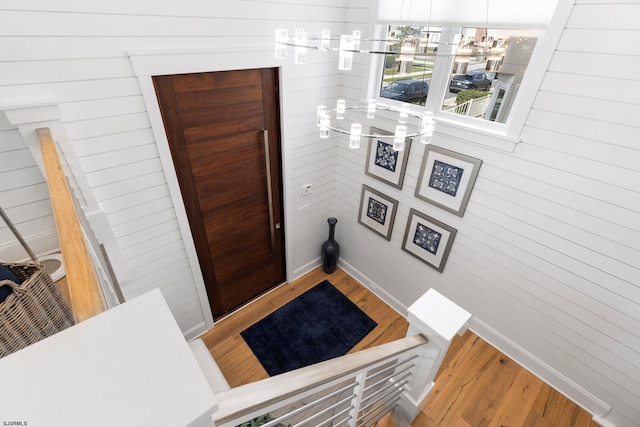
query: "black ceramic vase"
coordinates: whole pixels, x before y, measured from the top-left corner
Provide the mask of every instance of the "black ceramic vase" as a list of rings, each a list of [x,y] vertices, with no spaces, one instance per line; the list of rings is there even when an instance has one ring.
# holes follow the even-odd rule
[[[338,221],[333,217],[328,218],[329,228],[329,238],[322,244],[321,251],[323,270],[325,273],[330,274],[334,272],[336,268],[340,251],[340,246],[335,239],[335,227]]]

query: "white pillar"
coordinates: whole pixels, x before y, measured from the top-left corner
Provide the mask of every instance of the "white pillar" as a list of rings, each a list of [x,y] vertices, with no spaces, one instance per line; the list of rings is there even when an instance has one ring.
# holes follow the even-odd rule
[[[472,315],[433,289],[432,288],[408,308],[408,318],[410,325],[406,336],[421,334],[427,338],[428,342],[418,350],[419,357],[416,361],[417,367],[414,377],[402,397],[397,411],[408,424],[413,421],[420,411],[419,406],[434,386],[434,378],[440,367],[451,342],[456,334],[463,334]]]

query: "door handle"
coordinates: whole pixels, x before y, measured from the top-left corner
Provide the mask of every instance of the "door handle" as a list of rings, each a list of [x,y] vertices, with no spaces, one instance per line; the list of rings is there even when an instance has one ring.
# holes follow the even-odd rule
[[[269,215],[271,247],[271,256],[274,257],[275,253],[275,231],[273,205],[272,191],[271,182],[271,173],[270,156],[269,145],[268,130],[263,129],[264,153],[265,151],[266,176],[267,192]]]

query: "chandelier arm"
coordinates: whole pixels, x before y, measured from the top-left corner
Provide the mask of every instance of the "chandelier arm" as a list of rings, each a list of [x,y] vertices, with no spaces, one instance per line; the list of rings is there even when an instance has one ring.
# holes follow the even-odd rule
[[[363,133],[359,135],[364,138],[392,139],[395,138],[394,134],[385,135],[377,134],[365,134]],[[332,131],[346,135],[352,135],[349,131],[340,128],[336,128],[330,125],[331,126],[326,126]],[[418,133],[410,134],[405,135],[406,138],[419,137],[427,132]]]
[[[401,55],[403,53],[399,51],[373,50],[361,49],[351,49],[324,47],[313,45],[309,45],[297,44],[293,41],[278,41],[277,43],[285,46],[303,48],[320,51],[337,52],[347,52],[367,54]],[[462,53],[458,54],[454,53],[430,53],[412,52],[406,55],[421,57],[436,57],[437,54],[440,57],[470,57],[483,56],[478,54],[468,54]],[[452,44],[450,43],[439,43],[442,44]]]
[[[395,134],[365,134],[363,133],[359,136],[367,138],[371,138],[390,139],[395,138]],[[327,126],[330,130],[347,135],[351,135],[350,131],[345,129],[333,126],[331,124]],[[376,110],[399,112],[401,110],[385,105],[377,105]],[[344,110],[367,110],[368,106],[346,106]],[[407,138],[423,136],[427,131],[426,130],[406,135]],[[423,119],[421,115],[412,111],[406,111],[407,114],[419,120]],[[326,110],[326,115],[337,111],[337,108],[336,108]]]
[[[406,104],[400,109],[385,104],[379,105],[375,99],[369,100],[367,106],[347,106],[344,99],[338,99],[336,109],[327,109],[325,105],[318,105],[316,117],[321,139],[329,138],[329,130],[349,136],[349,147],[355,149],[359,147],[361,137],[370,138],[393,139],[393,150],[402,152],[405,138],[420,137],[420,143],[429,144],[434,131],[435,124],[432,111],[417,112],[409,110]],[[399,42],[395,40],[361,38],[358,30],[354,31],[352,36],[346,35],[340,35],[340,46],[332,48],[330,42],[339,38],[330,36],[330,30],[322,30],[322,37],[310,36],[302,29],[296,29],[294,38],[288,38],[286,29],[276,29],[276,58],[282,59],[286,57],[287,47],[294,47],[296,55],[295,64],[307,64],[307,50],[340,52],[339,70],[352,70],[353,53],[393,55],[400,55],[400,60],[417,57],[429,58],[442,57],[456,57],[465,56],[471,58],[476,56],[469,52],[438,52],[429,53],[425,52],[405,51],[403,42],[401,49],[397,50]],[[349,130],[330,124],[332,112],[336,120],[344,120],[346,110],[366,110],[366,119],[373,119],[376,111],[389,111],[399,113],[398,123],[393,134],[362,133],[362,124],[357,121],[352,121]],[[383,49],[361,49],[359,44],[364,41],[385,43],[384,45],[376,44]],[[414,133],[408,133],[408,116],[418,120]],[[458,43],[442,42],[438,46],[456,45]],[[316,45],[309,44],[309,40],[321,42]],[[432,46],[427,39],[426,46]],[[386,50],[391,47],[396,50]]]

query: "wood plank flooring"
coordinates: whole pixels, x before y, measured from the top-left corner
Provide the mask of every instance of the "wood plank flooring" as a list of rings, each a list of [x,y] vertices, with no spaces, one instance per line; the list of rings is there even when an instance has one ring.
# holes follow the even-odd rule
[[[240,335],[242,331],[325,279],[329,279],[332,284],[379,324],[351,352],[357,351],[402,338],[406,335],[408,324],[405,318],[365,288],[341,269],[337,269],[332,275],[327,275],[319,267],[298,280],[281,286],[241,309],[218,321],[215,326],[201,337],[211,352],[228,382],[233,387],[266,378],[269,376]]]
[[[415,427],[521,427],[598,427],[586,412],[468,330],[463,336],[458,336],[454,339],[436,379],[434,388],[421,405],[421,412],[411,425]],[[408,326],[407,320],[339,268],[333,275],[327,275],[319,268],[293,282],[283,285],[216,323],[215,327],[201,337],[211,352],[230,385],[234,387],[269,377],[239,334],[245,329],[326,278],[379,324],[352,352],[357,351],[405,337]],[[395,425],[389,416],[378,422],[377,427],[391,427]]]

